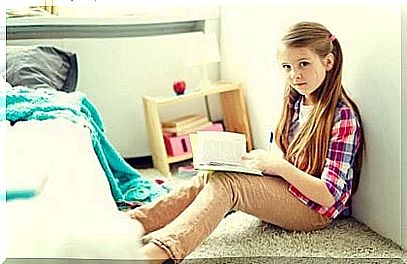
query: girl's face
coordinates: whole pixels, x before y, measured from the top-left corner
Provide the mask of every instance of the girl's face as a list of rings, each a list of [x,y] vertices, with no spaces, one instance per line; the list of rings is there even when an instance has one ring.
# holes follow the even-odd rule
[[[317,98],[313,93],[321,84],[325,78],[326,72],[332,69],[334,57],[332,53],[329,53],[326,57],[321,59],[315,52],[308,48],[303,47],[299,48],[289,48],[282,45],[278,52],[279,61],[285,75],[287,83],[299,93],[305,97],[304,104],[308,105],[317,103]]]

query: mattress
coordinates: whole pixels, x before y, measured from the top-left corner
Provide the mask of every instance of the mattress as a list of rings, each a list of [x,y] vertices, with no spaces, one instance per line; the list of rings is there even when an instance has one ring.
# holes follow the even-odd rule
[[[5,130],[6,139],[5,150],[5,164],[6,188],[16,190],[33,190],[33,197],[21,197],[6,201],[6,258],[79,258],[102,259],[139,259],[140,238],[143,232],[142,225],[118,210],[112,196],[108,181],[93,149],[89,129],[81,125],[62,119],[42,121],[28,121],[18,122],[12,125],[7,121],[2,121],[1,125]]]

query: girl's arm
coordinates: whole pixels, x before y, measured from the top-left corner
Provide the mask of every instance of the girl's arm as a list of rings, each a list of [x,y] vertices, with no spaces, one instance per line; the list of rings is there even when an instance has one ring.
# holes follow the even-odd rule
[[[328,189],[324,181],[309,174],[297,168],[279,155],[274,155],[265,151],[260,149],[256,149],[247,154],[243,158],[248,166],[257,168],[272,174],[278,175],[294,186],[304,195],[315,202],[326,207],[331,207],[335,202],[334,198]]]
[[[303,194],[310,199],[319,204],[326,207],[331,207],[335,202],[333,195],[329,191],[324,181],[305,172],[299,169],[287,161],[283,159],[279,162],[282,164],[278,166],[278,171],[275,172],[288,182],[293,185]]]

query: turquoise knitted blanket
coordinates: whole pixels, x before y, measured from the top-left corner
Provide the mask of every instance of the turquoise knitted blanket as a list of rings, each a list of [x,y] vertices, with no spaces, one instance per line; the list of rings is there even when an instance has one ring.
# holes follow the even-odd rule
[[[93,147],[104,170],[110,184],[112,195],[116,201],[136,201],[146,203],[150,202],[159,196],[168,192],[168,188],[164,185],[160,185],[143,177],[137,170],[128,165],[109,141],[105,134],[105,130],[103,121],[95,106],[91,102],[83,93],[79,92],[68,93],[47,89],[39,89],[35,90],[18,86],[20,87],[7,88],[6,93],[6,119],[10,121],[41,120],[46,120],[58,118],[64,118],[76,123],[85,125],[90,127]]]

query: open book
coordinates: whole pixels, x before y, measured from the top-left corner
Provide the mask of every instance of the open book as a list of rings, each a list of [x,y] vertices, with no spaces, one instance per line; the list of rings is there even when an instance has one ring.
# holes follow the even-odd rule
[[[241,158],[246,152],[246,138],[244,134],[229,132],[207,131],[200,131],[195,134],[190,134],[190,139],[192,148],[194,168],[198,170],[228,171],[233,172],[238,172],[258,175],[262,175],[262,171],[247,167],[242,163]]]

